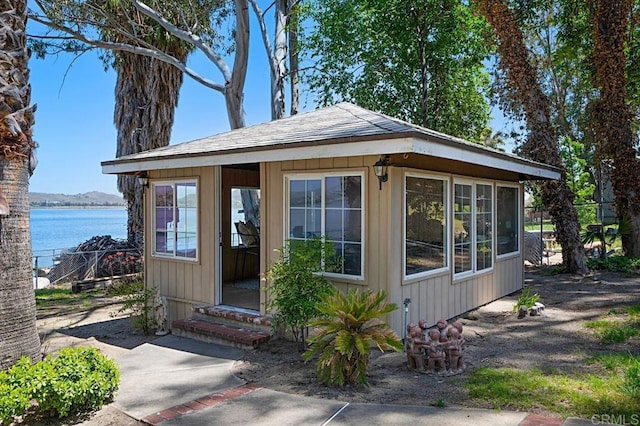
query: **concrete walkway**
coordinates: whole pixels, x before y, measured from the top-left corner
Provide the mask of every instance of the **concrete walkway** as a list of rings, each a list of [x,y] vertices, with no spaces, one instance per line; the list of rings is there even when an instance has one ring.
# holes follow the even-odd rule
[[[584,426],[593,424],[590,420],[570,419],[563,422],[558,419],[522,412],[453,408],[350,403],[292,395],[261,388],[258,384],[248,384],[230,374],[233,363],[242,356],[242,350],[171,336],[166,336],[140,346],[117,358],[121,371],[122,380],[114,405],[130,416],[150,424],[166,426],[233,425],[349,425],[358,424],[381,425],[404,425],[437,424],[445,426],[466,424],[484,426],[547,425]]]

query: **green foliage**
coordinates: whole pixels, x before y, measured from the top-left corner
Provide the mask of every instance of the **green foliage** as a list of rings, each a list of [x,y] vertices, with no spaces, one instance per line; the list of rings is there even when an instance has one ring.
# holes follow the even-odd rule
[[[640,335],[640,305],[626,307],[621,313],[616,310],[610,312],[610,314],[600,319],[586,322],[585,327],[592,329],[600,339],[602,343],[608,344],[617,343],[622,343],[627,341],[631,338]],[[614,319],[610,318],[615,315]]]
[[[530,288],[524,288],[516,304],[514,304],[513,309],[514,311],[518,312],[522,306],[523,307],[530,308],[534,306],[536,302],[538,302],[540,296],[536,293],[532,295],[530,293]]]
[[[624,378],[628,369],[618,368],[614,371],[607,370],[597,375],[573,375],[543,372],[539,370],[519,370],[507,368],[480,368],[472,372],[466,386],[470,397],[491,404],[495,409],[506,408],[527,411],[533,409],[542,409],[559,414],[565,417],[573,416],[588,418],[594,414],[605,413],[613,415],[629,415],[640,412],[640,400],[627,393],[624,384],[630,382],[632,393],[635,370],[630,373],[631,379]]]
[[[111,290],[111,294],[122,297],[123,303],[117,313],[128,313],[134,329],[146,334],[152,332],[158,325],[153,314],[154,307],[152,302],[157,292],[157,287],[145,288],[143,281],[137,280],[132,282],[125,282],[115,287]]]
[[[370,352],[373,344],[380,350],[402,350],[402,343],[393,331],[381,318],[398,308],[395,304],[386,302],[386,293],[382,291],[376,292],[351,290],[346,295],[334,289],[333,294],[327,295],[318,309],[323,316],[310,323],[316,329],[316,333],[309,340],[309,348],[302,356],[307,361],[319,354],[316,365],[319,379],[326,385],[336,385],[355,384],[367,386],[368,382],[366,377]]]
[[[593,258],[587,260],[588,267],[592,270],[600,270],[613,272],[636,273],[640,270],[640,258],[635,258],[618,255],[613,255],[604,259],[600,258]]]
[[[78,293],[73,293],[70,287],[66,286],[64,287],[49,287],[35,290],[35,294],[36,304],[38,308],[44,308],[57,305],[71,306],[82,305],[83,302],[93,297],[97,294],[101,292],[101,290],[90,290]]]
[[[303,75],[319,106],[330,105],[342,100],[407,121],[449,134],[479,142],[483,140],[489,117],[489,109],[487,101],[489,78],[483,63],[490,51],[489,44],[485,43],[486,22],[475,14],[470,3],[451,0],[404,1],[396,0],[322,0],[308,3],[305,16],[316,23],[301,41],[302,55],[314,63]]]
[[[6,372],[0,372],[0,422],[10,423],[14,416],[37,415],[64,417],[72,413],[97,410],[107,401],[112,398],[117,389],[120,378],[118,367],[115,362],[105,357],[96,348],[79,347],[75,348],[66,348],[59,351],[56,356],[50,355],[40,362],[32,365],[28,358],[24,357]]]
[[[324,260],[337,258],[331,247],[321,237],[304,241],[296,240],[288,240],[285,245],[280,251],[280,258],[270,269],[268,275],[270,282],[270,308],[274,309],[273,319],[276,327],[285,327],[290,329],[294,338],[302,351],[305,346],[308,322],[319,314],[317,306],[323,296],[330,293],[332,287],[321,273],[324,268],[330,269]]]
[[[636,357],[631,365],[627,367],[624,371],[624,381],[620,388],[622,392],[630,397],[635,399],[640,400],[640,361]]]

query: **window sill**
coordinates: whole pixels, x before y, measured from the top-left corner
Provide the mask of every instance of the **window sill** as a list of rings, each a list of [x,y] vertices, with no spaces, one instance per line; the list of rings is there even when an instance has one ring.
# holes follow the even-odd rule
[[[452,274],[449,268],[443,268],[445,269],[440,269],[432,271],[418,275],[406,277],[403,277],[402,285],[410,285],[419,282],[433,279]]]
[[[495,270],[493,266],[492,268],[484,270],[478,272],[468,273],[456,277],[455,274],[452,280],[452,285],[460,284],[460,283],[481,277],[486,275],[493,274]]]

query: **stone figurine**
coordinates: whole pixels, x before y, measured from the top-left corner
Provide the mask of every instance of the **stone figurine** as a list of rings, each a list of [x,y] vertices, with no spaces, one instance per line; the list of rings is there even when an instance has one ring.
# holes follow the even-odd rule
[[[449,325],[446,320],[440,319],[434,328],[428,329],[426,320],[420,320],[417,325],[413,323],[408,324],[405,345],[407,356],[407,364],[410,369],[442,374],[458,374],[464,371],[464,347],[465,341],[462,333],[463,327],[461,322],[457,321]]]

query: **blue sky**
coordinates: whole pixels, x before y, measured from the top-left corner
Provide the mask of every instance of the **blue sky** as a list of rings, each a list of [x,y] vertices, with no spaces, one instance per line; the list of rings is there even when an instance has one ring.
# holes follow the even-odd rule
[[[113,123],[114,93],[116,77],[114,70],[104,71],[102,63],[95,54],[89,53],[76,60],[70,54],[40,60],[32,57],[29,64],[31,72],[32,102],[38,105],[35,117],[34,138],[39,143],[38,154],[39,164],[30,181],[30,192],[41,192],[75,194],[96,190],[108,193],[117,193],[115,176],[101,174],[100,162],[114,158],[116,147],[116,132]],[[186,141],[228,130],[227,116],[222,95],[185,77],[181,92],[170,143]],[[251,58],[250,68],[245,93],[245,108],[247,125],[270,120],[268,68],[259,62],[264,58],[264,52],[254,52]],[[210,63],[204,59],[195,56],[190,65],[219,81],[218,76]]]
[[[113,70],[104,71],[103,65],[95,53],[88,53],[77,59],[68,54],[49,57],[43,60],[32,57],[29,64],[31,72],[32,102],[38,105],[35,117],[34,138],[39,143],[38,154],[39,164],[30,181],[30,192],[77,194],[96,190],[117,195],[116,176],[101,174],[100,162],[114,158],[116,147],[116,132],[113,122],[114,94],[116,76]],[[173,127],[171,143],[178,143],[226,131],[229,127],[223,98],[221,94],[205,87],[185,76]],[[252,28],[252,41],[248,74],[245,89],[245,118],[248,125],[270,120],[269,92],[270,87],[264,49],[255,24]],[[220,81],[219,74],[212,64],[201,56],[193,55],[189,62],[190,66],[215,81]],[[497,131],[504,126],[504,119],[500,116],[491,124]],[[301,107],[305,106],[307,98],[301,93]]]

